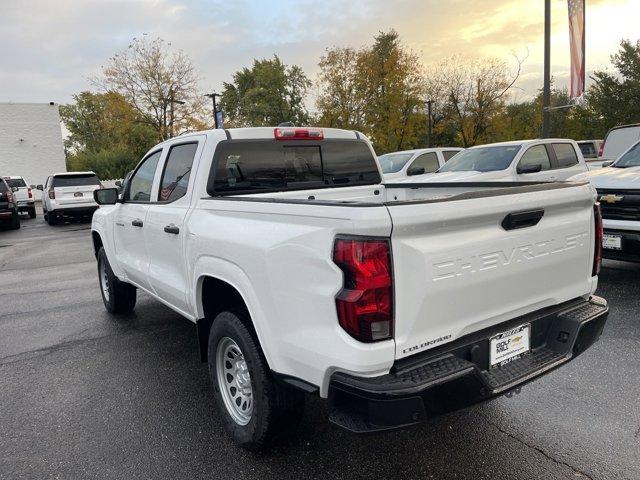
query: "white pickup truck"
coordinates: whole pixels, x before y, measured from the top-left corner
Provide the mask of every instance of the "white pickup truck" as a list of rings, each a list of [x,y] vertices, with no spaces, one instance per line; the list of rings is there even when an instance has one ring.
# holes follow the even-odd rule
[[[104,305],[112,314],[126,314],[134,308],[137,288],[142,289],[197,325],[201,358],[207,361],[223,424],[233,439],[246,448],[258,448],[274,434],[293,424],[302,411],[305,391],[328,399],[331,422],[356,432],[368,432],[415,424],[429,417],[517,390],[525,383],[574,358],[598,339],[609,311],[605,301],[594,296],[601,254],[601,222],[593,188],[587,183],[484,183],[380,185],[381,174],[369,141],[357,132],[331,129],[277,127],[217,130],[179,136],[154,147],[141,161],[119,197],[116,189],[95,190],[94,197],[100,206],[93,216],[92,232]]]

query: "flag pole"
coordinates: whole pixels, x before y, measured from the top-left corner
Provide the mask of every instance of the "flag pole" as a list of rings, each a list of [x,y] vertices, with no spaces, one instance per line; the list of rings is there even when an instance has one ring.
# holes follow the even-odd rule
[[[550,93],[551,82],[550,67],[550,38],[551,16],[550,0],[545,0],[544,40],[544,74],[543,97],[543,115],[542,138],[549,138],[550,134]]]

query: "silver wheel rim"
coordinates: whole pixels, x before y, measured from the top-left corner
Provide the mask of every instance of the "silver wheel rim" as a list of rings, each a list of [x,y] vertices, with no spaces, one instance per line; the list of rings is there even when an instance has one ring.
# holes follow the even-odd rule
[[[110,298],[109,284],[107,274],[106,266],[104,261],[99,262],[99,279],[102,292],[106,301],[108,302]]]
[[[246,361],[242,352],[235,341],[228,337],[223,337],[218,344],[216,354],[216,374],[221,395],[228,412],[236,423],[243,426],[248,424],[251,419],[253,406],[251,379]]]

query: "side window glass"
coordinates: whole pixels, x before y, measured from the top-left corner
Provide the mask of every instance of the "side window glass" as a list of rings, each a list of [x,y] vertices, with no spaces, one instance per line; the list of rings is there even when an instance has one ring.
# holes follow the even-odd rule
[[[524,168],[522,167],[540,165],[542,171],[550,170],[551,168],[550,160],[546,149],[544,145],[537,145],[530,148],[523,154],[518,167]]]
[[[558,168],[567,168],[578,164],[578,159],[574,149],[573,145],[568,143],[553,143],[552,147],[557,158],[558,164]]]
[[[447,161],[458,153],[459,153],[458,151],[454,151],[448,150],[450,151],[443,151],[443,157],[445,162]]]
[[[407,171],[415,171],[424,168],[424,173],[431,173],[436,171],[439,167],[438,159],[436,153],[432,152],[428,153],[425,153],[417,157],[413,162]]]
[[[151,191],[158,162],[161,156],[161,150],[147,157],[135,172],[131,178],[125,201],[143,202],[149,202],[151,198]]]
[[[158,196],[158,201],[173,201],[183,197],[186,193],[189,181],[191,169],[198,143],[191,143],[172,146],[169,151],[161,180],[160,188]]]

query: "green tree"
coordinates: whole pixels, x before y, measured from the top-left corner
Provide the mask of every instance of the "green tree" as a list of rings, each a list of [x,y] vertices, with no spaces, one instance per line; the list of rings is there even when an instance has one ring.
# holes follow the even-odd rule
[[[426,134],[426,117],[424,113],[424,96],[425,86],[422,74],[422,67],[417,56],[402,45],[398,34],[392,30],[379,33],[371,46],[357,50],[337,47],[328,50],[319,62],[320,72],[318,79],[319,93],[316,103],[319,124],[327,126],[360,130],[370,138],[379,154],[424,145]]]
[[[304,103],[306,95],[311,83],[300,67],[295,65],[287,66],[277,56],[271,59],[254,60],[251,68],[244,68],[234,74],[232,83],[224,82],[221,101],[221,107],[224,112],[228,124],[236,127],[257,126],[275,126],[283,122],[292,122],[296,125],[303,125],[308,124],[309,116]]]
[[[121,178],[135,166],[145,152],[159,140],[158,132],[143,120],[135,108],[121,95],[115,92],[95,93],[85,91],[73,96],[74,102],[60,107],[61,118],[70,134],[65,140],[65,149],[67,153],[67,166],[69,170],[94,170],[102,179]]]
[[[605,71],[595,71],[591,78],[595,82],[587,91],[586,98],[588,106],[587,110],[591,113],[593,126],[602,136],[611,127],[622,124],[633,123],[640,121],[640,107],[638,103],[640,96],[640,39],[634,43],[628,40],[623,40],[617,53],[611,56],[611,61],[616,70],[616,74]]]

